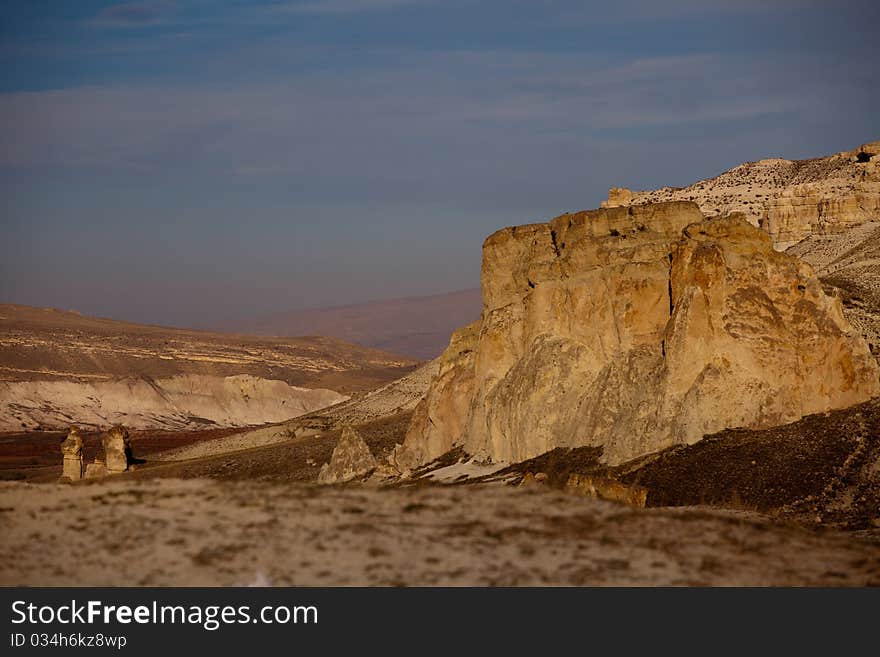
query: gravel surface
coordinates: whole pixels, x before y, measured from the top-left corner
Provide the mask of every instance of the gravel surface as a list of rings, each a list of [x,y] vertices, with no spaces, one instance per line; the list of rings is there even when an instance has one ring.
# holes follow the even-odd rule
[[[811,531],[772,523],[756,514],[700,508],[639,509],[537,489],[519,489],[501,485],[427,486],[392,490],[196,480],[119,480],[74,486],[0,483],[0,585],[72,586],[167,585],[453,585],[880,585],[880,545],[849,534]]]

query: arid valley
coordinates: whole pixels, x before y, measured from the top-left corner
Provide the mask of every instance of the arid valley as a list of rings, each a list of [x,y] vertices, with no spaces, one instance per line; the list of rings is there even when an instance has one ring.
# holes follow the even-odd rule
[[[810,160],[760,159],[686,187],[639,191],[613,187],[602,207],[497,230],[482,246],[481,307],[470,317],[473,293],[401,299],[352,312],[298,313],[251,324],[261,336],[159,327],[95,318],[64,310],[4,304],[0,312],[0,584],[36,586],[539,585],[880,586],[880,141]],[[328,333],[411,350],[406,356],[312,332]],[[448,336],[440,318],[470,318]],[[405,316],[405,331],[375,320]],[[285,338],[285,320],[310,336]],[[438,334],[445,335],[442,355],[431,351]]]

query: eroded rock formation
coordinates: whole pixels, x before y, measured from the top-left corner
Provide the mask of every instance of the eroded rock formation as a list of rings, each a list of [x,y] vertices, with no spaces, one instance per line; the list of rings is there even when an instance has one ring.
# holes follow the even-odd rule
[[[826,235],[813,235],[787,250],[810,264],[825,285],[841,298],[846,319],[862,334],[876,358],[880,361],[880,217],[877,221],[873,221],[832,236]]]
[[[71,426],[65,439],[61,444],[61,448],[63,459],[62,479],[66,479],[70,481],[78,481],[82,479],[84,474],[83,457],[83,439],[77,426]]]
[[[127,471],[132,460],[129,434],[126,428],[120,425],[116,425],[103,434],[102,440],[102,444],[104,456],[104,466],[108,474],[116,474]]]
[[[632,204],[633,198],[633,192],[626,188],[611,187],[608,194],[608,199],[600,204],[604,208],[624,206]]]
[[[322,466],[318,478],[318,482],[324,484],[342,483],[364,476],[374,470],[377,466],[377,462],[369,448],[355,429],[347,425],[343,430],[339,441],[333,451],[330,461]]]
[[[790,422],[810,413],[849,406],[880,394],[880,372],[865,343],[844,320],[839,300],[825,295],[810,266],[774,249],[770,237],[741,216],[705,219],[695,203],[675,202],[603,209],[563,215],[547,223],[505,228],[484,242],[482,275],[483,311],[481,321],[457,332],[441,358],[439,372],[416,411],[404,444],[393,456],[403,471],[424,464],[457,446],[474,457],[509,462],[522,461],[558,447],[603,446],[603,460],[615,464],[674,444],[693,443],[705,434],[729,427],[768,427]]]

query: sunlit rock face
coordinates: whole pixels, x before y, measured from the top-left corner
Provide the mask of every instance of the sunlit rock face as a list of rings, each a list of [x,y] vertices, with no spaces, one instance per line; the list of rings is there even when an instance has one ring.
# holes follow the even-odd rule
[[[83,455],[83,439],[77,426],[71,426],[65,439],[61,444],[62,458],[62,480],[74,481],[78,481],[82,479],[84,474]]]
[[[115,425],[103,434],[102,439],[102,444],[104,456],[104,463],[108,474],[115,474],[127,471],[132,460],[129,434],[126,428],[121,425]]]
[[[374,470],[378,464],[370,449],[358,432],[353,427],[347,426],[342,431],[340,439],[332,453],[330,461],[322,466],[318,476],[318,483],[325,484],[343,483],[364,476]]]
[[[843,318],[839,300],[825,295],[810,266],[774,249],[770,236],[741,216],[705,219],[694,202],[668,202],[564,214],[546,223],[506,228],[492,235],[484,242],[482,277],[483,311],[480,321],[455,333],[426,396],[417,409],[405,443],[395,456],[402,469],[417,467],[458,446],[477,458],[511,462],[525,460],[557,447],[602,446],[606,462],[617,463],[676,444],[696,442],[705,434],[730,427],[766,427],[790,422],[807,414],[846,407],[880,394],[879,370],[865,343]]]

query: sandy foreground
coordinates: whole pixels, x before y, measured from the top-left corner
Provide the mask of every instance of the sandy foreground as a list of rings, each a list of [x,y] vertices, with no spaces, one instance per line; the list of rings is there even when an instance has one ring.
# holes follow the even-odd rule
[[[812,531],[774,523],[760,515],[700,508],[637,509],[537,488],[518,489],[507,486],[427,486],[389,490],[197,480],[129,480],[70,486],[0,483],[0,585],[97,585],[221,585],[880,585],[880,542],[851,534]]]

